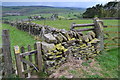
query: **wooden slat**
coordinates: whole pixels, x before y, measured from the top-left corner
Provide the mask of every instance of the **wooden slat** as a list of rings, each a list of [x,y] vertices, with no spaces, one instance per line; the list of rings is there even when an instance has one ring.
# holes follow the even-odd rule
[[[95,24],[93,23],[89,24],[75,24],[71,25],[74,27],[72,28],[79,27],[84,27],[95,26]]]
[[[32,72],[34,68],[29,68],[29,69],[24,71],[23,73],[22,71],[23,74],[30,73]]]
[[[33,62],[32,57],[32,55],[29,55],[29,61],[32,62]],[[32,46],[28,45],[28,51],[31,51],[31,47]],[[28,73],[31,77],[31,73],[33,72],[28,72]],[[31,66],[30,66],[29,69],[33,67]],[[30,27],[30,26],[29,25],[29,27]],[[30,30],[29,31],[30,33]]]
[[[120,46],[108,46],[110,47],[105,47],[104,46],[105,50],[109,50],[114,49],[120,47]]]
[[[36,54],[37,52],[37,50],[33,50],[31,51],[20,54],[21,56],[26,57],[24,56],[29,56],[33,54]]]
[[[29,55],[29,59],[32,63],[32,55]],[[31,47],[32,46],[28,45],[28,51],[31,51]]]
[[[21,62],[20,53],[19,46],[14,46],[14,50],[16,63],[17,73],[18,74],[20,78],[24,78],[25,77],[22,73],[22,69]]]
[[[23,66],[24,70],[27,70],[27,64],[23,63]],[[21,53],[24,53],[25,52],[25,48],[23,47],[21,47]],[[25,77],[28,77],[28,74],[25,74]],[[23,55],[23,59],[26,59],[25,55],[24,57]]]
[[[95,29],[93,28],[87,28],[85,29],[80,29],[76,30],[78,29],[73,29],[73,31],[81,32],[82,31],[90,31]]]
[[[120,27],[120,25],[109,25],[111,26],[107,26],[110,27]]]
[[[21,59],[22,62],[29,65],[30,66],[31,66],[38,72],[39,72],[37,67],[35,66],[36,65],[31,62],[24,59]]]
[[[108,33],[110,34],[113,33],[111,34],[115,33],[120,34],[120,32],[109,31],[105,31],[104,33]]]
[[[34,54],[34,56],[35,64],[38,65],[38,63],[37,54]],[[35,42],[34,47],[34,49],[37,49],[37,46]]]
[[[113,40],[115,43],[116,41],[114,41],[119,39],[120,39],[120,37],[111,37],[113,38],[108,37],[108,38],[103,39],[106,40]]]
[[[116,45],[120,46],[120,44],[115,43],[117,44],[113,43],[108,43],[104,44],[105,46],[112,45],[114,45],[112,46]]]

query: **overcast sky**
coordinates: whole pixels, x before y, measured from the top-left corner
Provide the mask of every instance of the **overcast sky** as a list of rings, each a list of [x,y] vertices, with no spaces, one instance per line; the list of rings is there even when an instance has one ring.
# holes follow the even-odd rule
[[[33,6],[31,5],[38,6],[42,6],[40,5],[44,6],[48,6],[59,7],[79,7],[86,8],[91,7],[97,4],[104,4],[111,1],[116,1],[114,0],[25,0],[27,1],[23,0],[2,0],[2,5],[5,6]],[[22,3],[19,3],[20,2]]]

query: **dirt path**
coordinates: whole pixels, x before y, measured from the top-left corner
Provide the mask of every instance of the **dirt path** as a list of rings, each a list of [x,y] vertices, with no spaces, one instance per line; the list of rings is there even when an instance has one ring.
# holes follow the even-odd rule
[[[87,60],[89,61],[81,60],[76,60],[72,59],[71,61],[67,61],[67,63],[65,63],[62,65],[56,70],[55,69],[55,73],[52,74],[48,77],[51,78],[89,78],[102,76],[101,72],[100,74],[101,69],[97,62],[93,59]]]

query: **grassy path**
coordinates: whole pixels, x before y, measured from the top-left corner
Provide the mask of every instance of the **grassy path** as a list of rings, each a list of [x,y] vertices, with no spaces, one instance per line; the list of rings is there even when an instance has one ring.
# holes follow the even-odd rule
[[[2,24],[2,28],[5,29],[9,29],[10,34],[10,38],[11,42],[10,40],[11,45],[11,49],[12,55],[14,58],[14,54],[13,50],[15,45],[22,46],[24,46],[27,50],[27,45],[32,45],[37,41],[33,39],[35,38],[34,37],[29,35],[28,33],[24,32],[19,30],[14,27],[11,26],[7,24]]]

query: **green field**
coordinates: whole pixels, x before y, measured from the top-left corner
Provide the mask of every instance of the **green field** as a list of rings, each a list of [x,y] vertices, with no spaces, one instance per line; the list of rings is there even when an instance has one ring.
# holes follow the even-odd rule
[[[93,23],[93,20],[90,19],[86,20],[88,19],[84,20],[57,20],[53,21],[51,20],[47,21],[49,20],[45,21],[32,21],[35,23],[44,25],[48,25],[52,27],[58,28],[59,29],[63,29],[70,30],[70,27],[72,23],[80,24]],[[117,27],[118,23],[118,20],[103,20],[104,24],[105,25],[109,26],[112,25],[116,25]],[[111,29],[111,28],[110,27],[110,29]]]
[[[27,19],[29,17],[27,16],[7,16],[2,18],[4,19],[2,20],[12,20],[10,21],[14,20],[12,21],[18,20]]]
[[[118,49],[116,48],[114,49],[112,49],[108,51],[106,51],[97,57],[96,57],[95,61],[97,62],[96,66],[96,67],[102,68],[99,71],[99,69],[95,71],[95,69],[91,67],[90,68],[89,70],[92,72],[89,74],[88,73],[86,70],[83,70],[80,75],[77,71],[69,71],[70,73],[75,74],[78,76],[76,77],[80,76],[82,77],[81,75],[84,71],[84,77],[91,78],[117,78],[118,76],[118,59],[120,56],[118,58]],[[34,41],[34,37],[29,35],[28,33],[18,30],[14,27],[12,27],[6,24],[1,25],[3,26],[3,29],[9,29],[10,31],[11,47],[12,55],[13,53],[13,46],[17,45],[20,46],[25,46],[25,47],[29,44],[33,45],[36,41],[35,39]],[[94,21],[92,20],[58,20],[54,21],[32,21],[38,24],[47,25],[60,29],[64,29],[68,30],[70,29],[70,25],[73,23],[80,24],[88,23],[92,23]],[[114,25],[118,25],[118,21],[116,20],[103,20],[105,25],[109,25],[107,26]],[[118,27],[107,27],[109,28],[105,28],[104,31],[118,31]],[[111,34],[111,36],[118,36],[118,34]],[[95,73],[94,75],[90,75],[93,73]],[[88,67],[87,65],[84,66]],[[98,65],[99,63],[99,66],[97,66]],[[79,74],[76,74],[77,73]]]
[[[14,27],[11,26],[7,24],[2,24],[2,28],[5,29],[9,29],[10,36],[11,50],[13,57],[14,59],[14,50],[13,52],[14,46],[16,46],[17,45],[21,47],[22,46],[24,46],[27,51],[27,46],[30,45],[32,45],[33,46],[36,41],[35,39],[34,41],[34,37],[29,35],[28,33],[24,32],[19,30]]]

